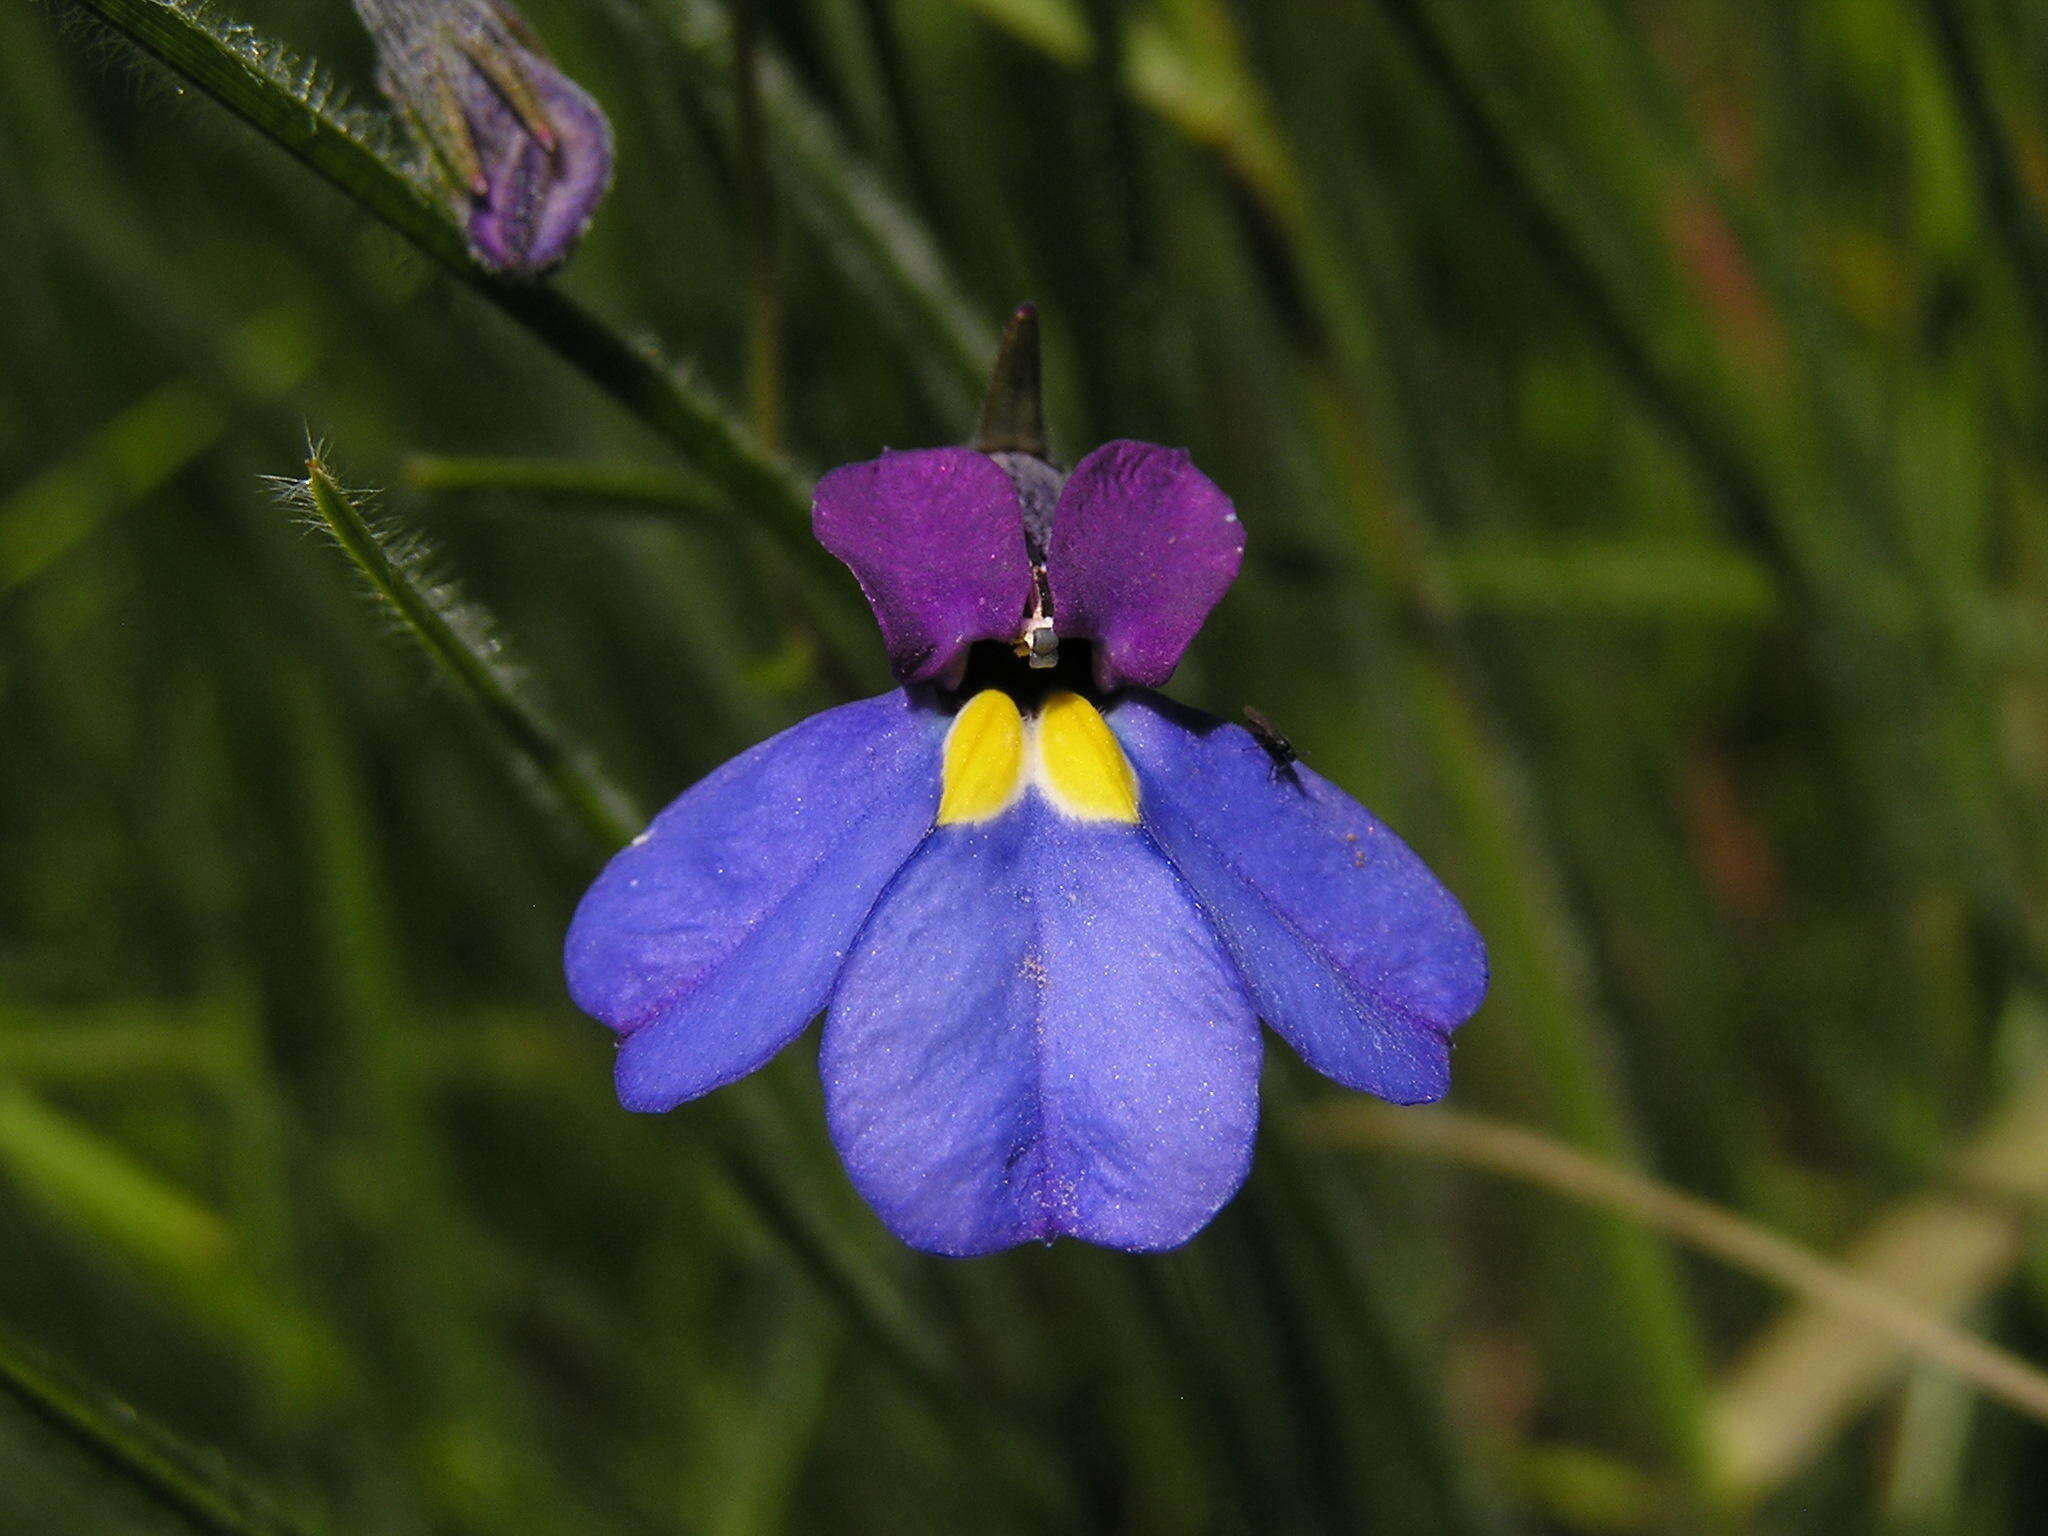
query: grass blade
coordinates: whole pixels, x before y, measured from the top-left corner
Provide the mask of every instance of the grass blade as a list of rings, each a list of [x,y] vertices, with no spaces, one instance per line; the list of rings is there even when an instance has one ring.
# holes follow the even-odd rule
[[[1418,67],[1439,91],[1490,182],[1499,190],[1505,209],[1648,408],[1661,419],[1697,465],[1704,482],[1714,490],[1733,534],[1781,575],[1796,576],[1795,564],[1763,481],[1727,429],[1656,351],[1612,284],[1584,248],[1567,218],[1553,203],[1516,142],[1468,76],[1422,0],[1376,0],[1379,7],[1408,48]]]
[[[1521,1127],[1458,1112],[1393,1110],[1347,1103],[1311,1111],[1304,1117],[1310,1134],[1332,1144],[1397,1151],[1438,1158],[1544,1187],[1569,1198],[1622,1214],[1722,1261],[1783,1287],[1813,1305],[1853,1319],[1897,1348],[1954,1374],[1984,1393],[2032,1419],[2048,1424],[2048,1371],[1951,1326],[1918,1304],[1739,1215]]]
[[[109,1392],[18,1341],[0,1333],[0,1391],[75,1442],[101,1464],[142,1492],[150,1502],[174,1513],[192,1528],[218,1536],[301,1536],[308,1528],[280,1513],[274,1501],[224,1472],[217,1454],[200,1455]]]
[[[621,465],[591,461],[467,456],[462,457],[415,455],[403,467],[403,479],[411,490],[444,496],[505,498],[548,504],[551,510],[599,504],[607,509],[663,512],[696,521],[727,516],[726,505],[693,475],[649,466]]]
[[[852,151],[835,125],[786,64],[766,48],[757,48],[753,62],[766,148],[789,193],[793,210],[810,224],[849,277],[877,295],[902,328],[913,365],[943,381],[939,402],[964,416],[979,402],[996,336],[960,291],[944,257],[916,215],[889,191],[878,174]],[[677,0],[672,30],[695,73],[697,89],[717,100],[731,94],[735,48],[734,26],[724,10],[706,0]]]
[[[1845,1256],[1843,1273],[1874,1291],[1909,1302],[1928,1318],[1961,1315],[2011,1277],[2025,1254],[2033,1214],[2048,1195],[2048,1075],[2018,1089],[1987,1121],[1956,1158],[1952,1186],[1903,1201],[1866,1228]],[[1749,1345],[1723,1383],[1711,1410],[1712,1439],[1729,1481],[1746,1496],[1767,1493],[1810,1462],[1893,1377],[1915,1344],[1899,1332],[1863,1326],[1866,1316],[1816,1291]],[[1957,1368],[1968,1380],[1997,1396],[1988,1384]]]

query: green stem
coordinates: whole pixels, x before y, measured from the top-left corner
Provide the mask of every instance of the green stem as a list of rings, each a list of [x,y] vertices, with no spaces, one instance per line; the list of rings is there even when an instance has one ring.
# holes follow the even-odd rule
[[[980,396],[994,339],[975,306],[967,301],[925,225],[846,143],[836,125],[779,57],[757,46],[752,74],[758,105],[762,152],[771,159],[794,215],[806,224],[852,283],[873,299],[876,317],[899,328],[910,364],[934,384],[933,399],[944,408],[970,411]],[[707,0],[677,0],[672,29],[681,61],[694,70],[694,85],[716,101],[737,80],[738,29],[721,8]],[[746,157],[743,148],[738,157],[745,175]]]
[[[405,462],[401,476],[411,490],[437,495],[517,498],[554,504],[603,504],[609,508],[667,512],[696,521],[728,517],[726,504],[697,477],[681,472],[637,464],[622,465],[578,459],[415,455]]]
[[[767,164],[762,114],[755,0],[737,0],[734,10],[732,71],[738,180],[742,200],[748,260],[747,382],[755,435],[771,449],[778,439],[781,409],[781,361],[783,314],[774,226],[773,191]]]
[[[269,1501],[244,1488],[230,1487],[217,1472],[201,1471],[202,1459],[127,1405],[4,1335],[0,1335],[0,1390],[140,1488],[147,1496],[215,1536],[293,1536],[306,1528],[269,1508]]]
[[[458,607],[443,584],[426,582],[417,572],[417,560],[401,558],[317,455],[309,458],[303,494],[314,513],[434,662],[448,673],[461,693],[476,705],[517,758],[529,766],[596,845],[608,849],[619,847],[640,830],[644,820],[618,786],[528,703],[503,662],[482,618]]]

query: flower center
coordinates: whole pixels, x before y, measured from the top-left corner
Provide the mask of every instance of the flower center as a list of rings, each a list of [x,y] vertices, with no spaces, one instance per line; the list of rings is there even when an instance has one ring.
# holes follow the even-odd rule
[[[1062,690],[1048,695],[1028,722],[1009,693],[994,688],[981,690],[961,708],[948,733],[943,753],[939,826],[988,820],[1008,809],[1028,787],[1037,787],[1056,810],[1074,819],[1137,823],[1138,787],[1136,776],[1109,726],[1094,705],[1076,693]]]

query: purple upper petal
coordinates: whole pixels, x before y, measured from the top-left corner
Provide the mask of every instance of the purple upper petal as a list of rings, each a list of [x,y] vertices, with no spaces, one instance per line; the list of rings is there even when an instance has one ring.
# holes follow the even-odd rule
[[[483,193],[468,198],[467,231],[474,254],[493,270],[524,275],[540,274],[565,259],[585,231],[610,184],[614,148],[609,123],[591,96],[552,64],[526,49],[514,49],[510,55],[541,108],[555,142],[551,150],[538,141],[496,88],[479,72],[470,72],[462,106],[485,180]]]
[[[1484,943],[1457,901],[1413,852],[1355,801],[1300,763],[1281,769],[1250,733],[1146,693],[1133,693],[1107,715],[1139,775],[1143,823],[1214,923],[1266,1021],[1315,1069],[1343,1084],[1403,1104],[1440,1098],[1448,1086],[1448,1034],[1480,1005],[1489,973]]]
[[[813,527],[820,542],[852,570],[874,611],[896,676],[906,681],[957,681],[971,642],[1016,639],[1033,596],[1033,580],[1024,538],[1019,498],[1012,480],[991,458],[966,448],[886,452],[880,459],[839,467],[821,479],[814,494]]]
[[[835,990],[820,1052],[830,1130],[855,1185],[900,1239],[925,1251],[964,1256],[1065,1235],[1128,1250],[1158,1250],[1184,1243],[1211,1218],[1245,1178],[1256,1128],[1261,1039],[1241,984],[1186,890],[1137,827],[1068,820],[1035,796],[989,822],[938,827],[879,903]]]
[[[605,868],[578,906],[565,946],[568,988],[578,1006],[627,1036],[618,1059],[618,1094],[628,1109],[665,1110],[755,1070],[790,1042],[823,1007],[846,954],[880,893],[931,827],[938,798],[940,749],[947,719],[900,691],[815,715],[726,764],[683,794]]]
[[[1236,577],[1243,553],[1243,530],[1228,498],[1192,464],[1186,452],[1128,441],[1106,443],[1081,461],[1065,484],[1053,521],[1046,566],[1058,634],[1096,640],[1095,679],[1105,690],[1131,683],[1154,687],[1165,682],[1211,610]]]

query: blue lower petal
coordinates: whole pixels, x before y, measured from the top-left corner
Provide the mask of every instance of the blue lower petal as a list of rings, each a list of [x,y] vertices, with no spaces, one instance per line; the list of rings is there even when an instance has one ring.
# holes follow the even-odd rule
[[[1067,820],[1034,795],[995,820],[940,827],[883,897],[842,974],[825,1027],[821,1060],[831,1132],[856,1187],[904,1242],[928,1251],[962,1256],[1065,1235],[1132,1251],[1172,1248],[1195,1234],[1243,1182],[1256,1128],[1260,1042],[1253,1010],[1208,924],[1145,834],[1134,826]]]
[[[568,987],[578,1006],[626,1035],[616,1064],[619,1099],[630,1110],[666,1110],[755,1070],[796,1037],[824,1007],[845,956],[878,897],[933,823],[946,718],[902,690],[815,716],[729,762],[681,796],[605,868],[577,909],[565,947]]]
[[[1251,733],[1138,691],[1127,696],[1107,715],[1139,775],[1143,822],[1213,920],[1265,1020],[1315,1069],[1345,1085],[1399,1103],[1431,1102],[1449,1088],[1448,1033],[1477,1009],[1489,975],[1483,941],[1458,903],[1413,852],[1350,797],[1299,763],[1281,768]]]

